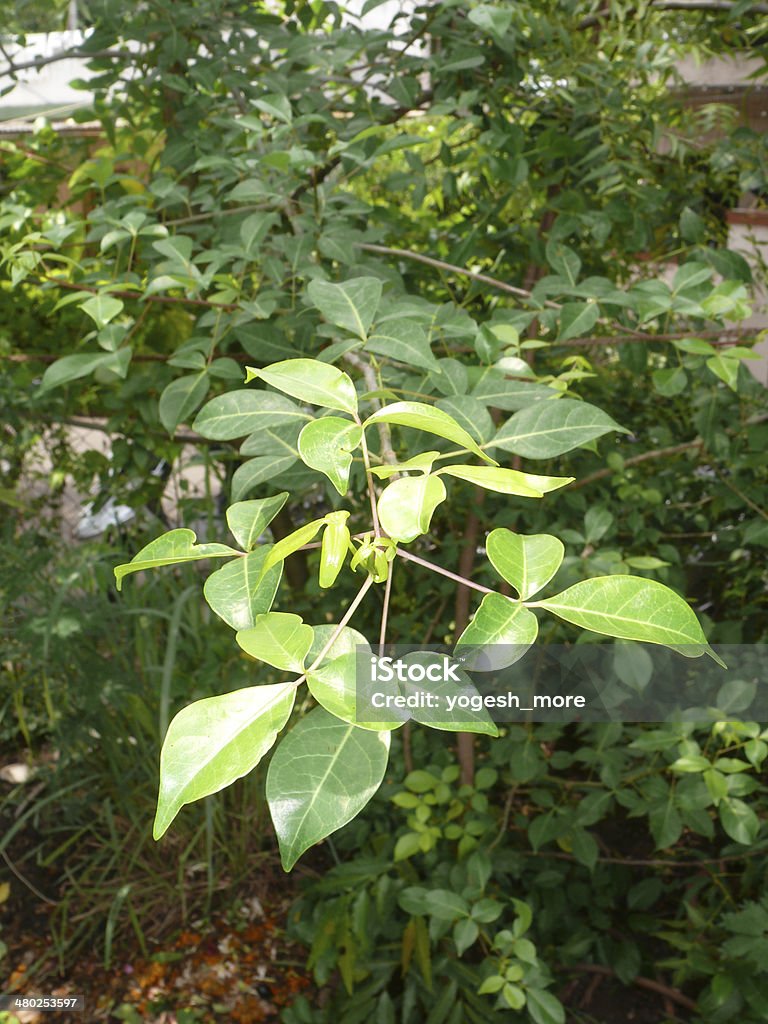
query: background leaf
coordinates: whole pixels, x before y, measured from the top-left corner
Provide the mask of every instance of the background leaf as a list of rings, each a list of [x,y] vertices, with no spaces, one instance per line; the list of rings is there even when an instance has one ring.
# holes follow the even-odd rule
[[[388,732],[372,732],[345,723],[321,708],[316,708],[299,721],[278,746],[271,760],[267,777],[267,799],[279,843],[283,867],[288,872],[308,848],[340,828],[358,814],[376,792],[383,778],[388,759],[390,736]]]

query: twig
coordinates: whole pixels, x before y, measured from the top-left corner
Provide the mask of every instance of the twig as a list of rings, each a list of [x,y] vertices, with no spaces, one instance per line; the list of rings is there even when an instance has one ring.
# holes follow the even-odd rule
[[[653,459],[677,455],[689,450],[701,449],[704,442],[700,437],[682,444],[661,449],[652,450],[624,460],[624,466],[635,465]],[[580,488],[612,474],[614,470],[610,468],[603,468],[576,481],[568,486],[572,489]]]
[[[388,574],[385,586],[384,598],[380,628],[379,643],[380,653],[382,652],[386,641],[386,636],[392,584],[392,580],[394,568],[394,559],[389,565]]]
[[[380,387],[374,368],[368,361],[353,353],[346,353],[343,359],[351,366],[361,373],[370,391],[374,392]],[[397,458],[392,445],[389,424],[379,421],[377,426],[380,442],[382,462],[392,465],[397,463]],[[372,403],[376,411],[382,407],[378,399],[373,399]]]
[[[480,584],[474,582],[411,553],[399,547],[396,550],[398,555],[408,561],[413,562],[431,570],[469,588],[474,589],[485,594],[495,593],[495,591]]]
[[[363,584],[342,618],[331,634],[328,640],[312,663],[296,681],[292,684],[297,687],[305,681],[307,677],[322,661],[352,617],[372,585],[374,581],[372,575],[368,575]]]
[[[370,243],[357,243],[357,247],[367,251],[414,260],[436,268],[460,275],[489,285],[497,289],[531,301],[532,295],[530,291],[511,285],[482,273],[472,271],[417,252]],[[548,299],[544,304],[550,308],[561,309],[561,305]]]
[[[60,901],[54,900],[46,896],[29,881],[15,866],[8,856],[5,850],[0,850],[0,853],[9,869],[23,885],[44,902],[50,905],[55,906],[59,905]]]
[[[687,1009],[693,1011],[697,1010],[697,1003],[678,990],[660,982],[639,975],[632,978],[632,984],[658,994]],[[611,968],[604,965],[582,963],[573,965],[560,965],[555,969],[565,972],[576,972],[593,973],[617,978],[616,972]]]
[[[131,59],[139,55],[126,50],[114,50],[88,51],[73,49],[58,52],[47,57],[40,56],[27,61],[16,63],[11,58],[7,67],[0,70],[0,77],[7,75],[13,76],[20,71],[31,69],[38,69],[50,64],[64,60],[75,59],[93,60],[110,59]]]

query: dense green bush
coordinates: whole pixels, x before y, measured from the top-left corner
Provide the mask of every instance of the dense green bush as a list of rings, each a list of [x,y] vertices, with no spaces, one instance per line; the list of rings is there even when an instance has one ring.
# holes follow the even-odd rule
[[[362,30],[333,4],[153,3],[135,12],[108,0],[88,4],[91,61],[102,140],[63,141],[49,125],[5,148],[0,223],[8,282],[0,294],[1,387],[13,412],[3,432],[3,457],[12,469],[1,500],[19,505],[25,460],[45,425],[98,416],[113,439],[113,460],[70,456],[63,437],[51,483],[66,473],[139,506],[157,499],[156,459],[177,460],[190,435],[252,522],[238,559],[209,501],[202,548],[185,532],[153,543],[164,561],[229,554],[235,566],[286,562],[279,606],[316,625],[315,660],[362,585],[372,589],[354,621],[362,636],[378,637],[383,607],[390,641],[447,642],[478,628],[468,586],[496,589],[500,582],[483,557],[488,533],[562,540],[552,593],[589,580],[637,578],[635,595],[671,587],[680,616],[695,623],[688,597],[711,643],[764,642],[767,477],[763,390],[745,370],[751,268],[725,245],[723,211],[742,190],[765,191],[766,143],[724,108],[687,109],[672,84],[679,54],[738,53],[760,37],[756,5],[686,11],[618,4],[606,18],[586,2],[419,7],[403,32]],[[327,1011],[294,1007],[292,1020],[399,1020],[562,1019],[562,979],[579,964],[608,969],[628,985],[636,975],[671,976],[683,1010],[696,1000],[701,1021],[758,1020],[763,993],[754,955],[765,929],[760,901],[763,736],[734,706],[717,727],[510,726],[498,740],[450,743],[421,731],[393,731],[393,756],[381,797],[326,844],[341,862],[302,897],[296,925],[320,982],[342,977]],[[246,663],[189,589],[190,566],[112,605],[99,561],[90,590],[60,557],[37,553],[22,512],[5,547],[32,541],[26,582],[9,557],[4,602],[26,595],[8,642],[38,653],[9,684],[2,727],[12,742],[51,743],[108,798],[116,779],[135,773],[137,788],[119,795],[143,857],[159,740],[172,714],[195,698],[242,701],[246,682],[286,693],[286,658],[264,658],[264,644],[242,644],[270,667]],[[475,453],[469,472],[448,461],[450,502],[426,500],[414,525],[412,497],[418,480],[439,499],[445,473],[386,480],[387,463],[434,450],[444,466],[448,440]],[[323,373],[334,382],[333,415],[371,417],[366,455],[349,418],[313,455],[298,433],[329,400],[310,390]],[[76,641],[97,629],[121,682],[96,694],[71,682],[94,675]],[[92,917],[141,932],[140,914],[105,871]],[[276,620],[245,571],[248,622],[233,619],[232,597],[206,589],[213,608],[242,632]],[[459,581],[410,565],[388,575],[392,547],[371,521],[383,502],[397,539]],[[169,835],[178,828],[214,847],[210,804],[184,810]],[[230,779],[175,792],[165,773],[161,832],[184,803]],[[284,743],[331,715],[306,701],[295,711]],[[159,615],[185,671],[169,668],[147,623]],[[504,461],[501,490],[477,490],[486,453]],[[517,499],[534,480],[576,478],[550,497]],[[37,595],[83,586],[87,598],[46,609]],[[318,360],[289,388],[275,365],[287,360]],[[530,441],[529,422],[544,414],[562,443]],[[542,618],[541,640],[571,641],[574,629]],[[222,847],[245,851],[243,834],[225,825],[217,802]],[[241,776],[272,745],[264,739],[227,772]],[[110,623],[142,625],[110,654]],[[117,743],[116,733],[135,720],[141,754]],[[345,570],[329,590],[351,540],[359,578]],[[390,407],[400,402],[421,403],[410,425]],[[498,605],[509,610],[516,577],[506,574]],[[339,814],[306,838],[306,847],[347,818]],[[108,834],[111,804],[90,830]],[[411,488],[393,519],[391,494]],[[116,742],[89,744],[88,727]],[[129,684],[147,655],[139,693]],[[243,389],[245,365],[260,382]],[[121,853],[105,841],[104,864]],[[258,419],[269,406],[287,419]],[[129,556],[155,535],[136,537]]]

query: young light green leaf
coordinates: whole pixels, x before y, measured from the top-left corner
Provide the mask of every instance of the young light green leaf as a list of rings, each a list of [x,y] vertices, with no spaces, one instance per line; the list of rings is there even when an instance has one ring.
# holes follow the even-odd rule
[[[350,532],[346,522],[350,514],[346,509],[326,515],[326,526],[322,537],[319,576],[319,585],[323,588],[329,588],[333,585],[343,565],[350,547]]]
[[[175,529],[164,534],[141,549],[131,561],[117,566],[114,571],[117,589],[121,589],[123,578],[128,574],[156,567],[209,558],[238,556],[239,552],[229,546],[217,543],[197,544],[195,532],[190,529]]]
[[[282,574],[282,563],[278,563],[262,576],[262,569],[270,549],[270,545],[264,545],[242,558],[235,559],[210,575],[204,584],[204,597],[214,612],[235,630],[245,630],[254,625],[256,617],[270,611]]]
[[[354,415],[357,411],[357,397],[354,383],[347,374],[333,366],[313,359],[298,358],[281,361],[262,368],[246,367],[246,383],[253,379],[262,379],[276,389],[304,402],[337,410]]]
[[[393,319],[379,325],[366,341],[365,348],[374,353],[405,364],[412,367],[429,370],[439,370],[439,364],[431,349],[427,335],[423,328],[415,321],[407,319]]]
[[[244,551],[251,551],[266,528],[284,505],[289,495],[288,492],[282,492],[274,496],[266,498],[233,503],[226,511],[226,519],[231,532]]]
[[[236,639],[240,647],[251,656],[279,669],[299,672],[303,670],[306,656],[313,641],[313,628],[304,623],[300,616],[289,613],[277,612],[268,612],[256,616],[252,627],[237,632]]]
[[[272,566],[285,559],[305,545],[312,541],[326,520],[322,518],[305,524],[274,544],[261,571],[265,574]]]
[[[209,387],[209,379],[206,372],[184,376],[176,379],[166,386],[161,395],[159,403],[159,412],[160,422],[172,436],[179,424],[185,422],[191,413],[195,411],[205,398]]]
[[[365,730],[343,722],[322,708],[315,708],[300,721],[280,743],[271,760],[267,776],[266,795],[279,843],[283,867],[287,871],[291,869],[303,852],[354,818],[370,800],[382,781],[388,760],[390,733]]]
[[[348,420],[333,416],[328,416],[309,422],[302,430],[298,440],[298,449],[301,457],[306,465],[323,473],[329,478],[336,489],[342,496],[346,494],[348,489],[350,472],[353,460],[352,452],[359,446],[362,436],[362,428]]]
[[[488,558],[500,576],[513,586],[522,600],[527,600],[543,588],[553,577],[561,565],[564,555],[564,546],[558,538],[545,534],[524,536],[500,527],[489,534],[486,544]]]
[[[306,422],[313,418],[297,405],[282,395],[266,391],[239,389],[214,398],[205,405],[194,421],[193,428],[204,437],[217,440],[230,440],[246,436],[257,431],[288,425],[295,422]]]
[[[671,647],[688,657],[698,657],[705,653],[720,661],[709,646],[695,614],[683,598],[667,587],[657,581],[625,575],[614,575],[583,580],[554,597],[537,602],[535,606],[545,608],[565,620],[590,631],[619,638],[659,644]]]
[[[557,401],[539,402],[513,415],[500,429],[491,445],[524,457],[534,459],[548,459],[580,446],[610,431],[628,432],[601,410],[589,404],[570,399],[562,399]]]
[[[366,638],[356,630],[345,627],[319,665],[307,673],[308,686],[315,699],[328,711],[343,721],[373,731],[392,730],[401,726],[407,718],[385,722],[357,722],[358,656],[364,659],[372,654]],[[315,639],[308,660],[312,659],[316,648],[322,649],[334,630],[333,626],[315,627]],[[381,683],[381,690],[397,695],[396,683]]]
[[[100,330],[124,310],[124,305],[123,301],[103,293],[92,296],[78,307],[91,318]]]
[[[522,604],[500,594],[486,594],[473,619],[458,639],[456,647],[456,656],[468,671],[496,671],[514,664],[524,655],[535,640],[538,633],[538,622],[536,616]]]
[[[422,430],[442,437],[472,452],[490,464],[496,465],[495,461],[482,451],[469,433],[457,423],[455,419],[441,410],[427,404],[418,402],[399,402],[384,407],[370,416],[365,422],[364,426],[380,422],[390,423]]]
[[[273,745],[277,735],[288,720],[295,698],[295,687],[289,683],[242,688],[231,693],[199,700],[183,708],[171,722],[162,747],[160,762],[160,788],[153,835],[157,841],[165,833],[182,806],[223,789],[252,770]]]
[[[364,340],[376,314],[382,293],[382,284],[379,279],[371,277],[359,277],[339,284],[315,280],[310,283],[307,289],[308,298],[329,323],[346,329]]]
[[[371,468],[371,473],[380,479],[387,479],[397,473],[408,471],[418,471],[426,473],[430,471],[434,461],[441,454],[437,451],[427,451],[419,454],[401,463],[392,464],[388,464]]]
[[[282,455],[264,455],[249,459],[238,467],[232,477],[232,496],[236,504],[257,485],[271,480],[295,464],[298,460],[293,454],[287,452]]]
[[[487,466],[451,465],[438,469],[435,475],[448,475],[462,479],[481,487],[501,493],[534,498],[541,498],[545,492],[559,488],[573,481],[574,477],[545,477],[526,474],[519,471]]]
[[[408,477],[394,481],[385,488],[378,501],[378,513],[381,525],[388,535],[396,541],[408,542],[427,532],[435,509],[446,497],[446,491],[442,481],[438,476],[423,475],[415,477]]]

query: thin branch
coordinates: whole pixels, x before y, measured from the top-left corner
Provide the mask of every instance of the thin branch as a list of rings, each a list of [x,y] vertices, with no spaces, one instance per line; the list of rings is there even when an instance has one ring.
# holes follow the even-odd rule
[[[376,377],[376,373],[370,362],[351,352],[345,354],[344,359],[349,365],[361,372],[368,388],[372,393],[379,388],[379,382]],[[397,463],[397,458],[392,445],[390,428],[388,423],[378,421],[377,426],[380,443],[382,461],[386,464],[393,465]],[[381,402],[377,399],[373,399],[372,404],[377,412],[381,407]]]
[[[385,586],[384,598],[380,628],[379,641],[379,647],[382,652],[386,641],[386,636],[390,603],[393,573],[395,564],[393,559],[389,564],[388,574]]]
[[[147,295],[142,292],[127,290],[111,290],[107,293],[113,297],[159,303],[189,305],[232,312],[240,308],[238,304],[215,303],[207,300],[182,297],[159,295]],[[46,277],[40,278],[41,282],[49,283],[65,290],[76,291],[83,291],[98,295],[102,290],[97,287],[71,282],[67,282],[54,278]]]
[[[36,896],[44,902],[50,905],[55,906],[59,905],[60,901],[52,899],[43,894],[40,890],[19,871],[10,859],[5,850],[0,850],[0,853],[9,869],[23,885],[31,891]]]
[[[631,984],[663,996],[678,1005],[692,1011],[697,1010],[697,1003],[678,990],[660,982],[638,975],[632,979]],[[604,965],[582,963],[573,965],[559,965],[557,970],[568,972],[576,972],[593,973],[617,978],[616,972],[611,968]]]
[[[298,687],[307,677],[322,661],[352,617],[364,598],[374,581],[373,576],[369,574],[342,618],[331,634],[328,640],[312,663],[299,678],[294,681],[294,686]]]
[[[357,247],[367,251],[409,259],[443,270],[463,276],[475,281],[481,282],[497,289],[527,300],[532,300],[531,292],[504,282],[482,273],[472,271],[417,252],[370,243],[356,243]],[[543,304],[550,308],[561,309],[560,304],[548,300]]]
[[[396,550],[398,555],[408,561],[413,562],[454,581],[462,585],[486,594],[496,593],[495,591],[480,584],[478,584],[464,577],[443,568],[438,565],[413,554],[399,547]]]
[[[39,69],[47,65],[64,60],[75,59],[93,60],[108,59],[133,59],[138,55],[126,50],[114,50],[88,51],[76,49],[57,52],[47,57],[40,56],[30,60],[17,63],[10,59],[7,67],[0,70],[0,78],[7,75],[12,76],[23,70],[34,69]]]
[[[649,451],[630,458],[624,461],[624,466],[636,465],[648,460],[673,456],[690,450],[701,449],[704,442],[700,437],[679,445]],[[610,468],[603,468],[567,486],[573,489],[578,489],[612,474],[614,470]]]

